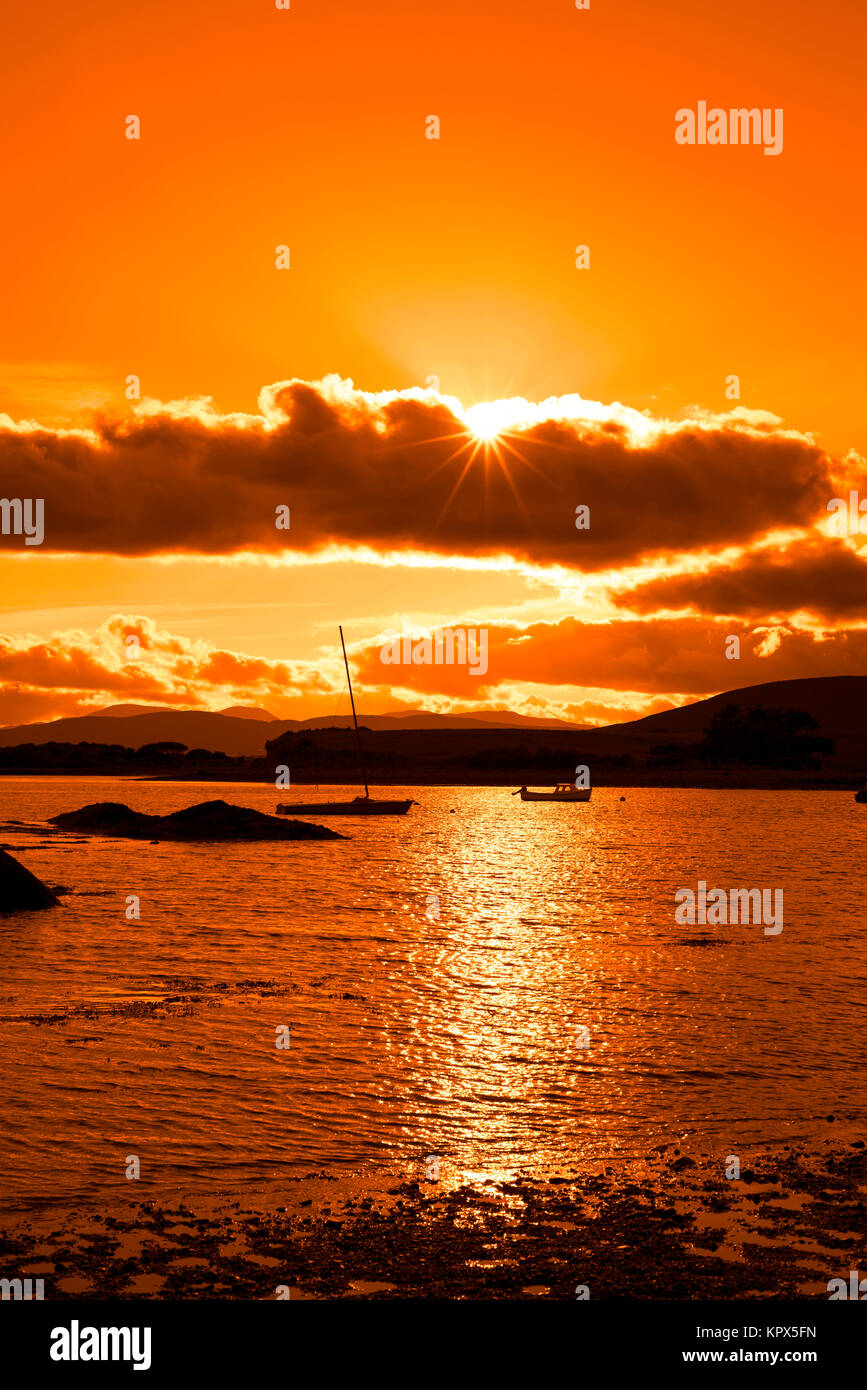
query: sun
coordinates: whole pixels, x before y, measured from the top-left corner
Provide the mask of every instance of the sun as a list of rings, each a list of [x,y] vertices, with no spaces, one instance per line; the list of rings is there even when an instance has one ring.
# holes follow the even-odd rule
[[[474,413],[471,410],[468,414],[468,423],[472,432],[476,439],[486,442],[490,442],[496,439],[501,429],[501,425],[495,416],[484,417],[481,412]]]
[[[486,481],[497,469],[512,493],[517,507],[526,517],[526,510],[512,472],[516,467],[545,479],[545,473],[521,451],[521,433],[537,421],[539,409],[522,398],[503,399],[481,402],[465,408],[456,397],[448,397],[447,401],[459,426],[458,432],[437,437],[444,442],[456,441],[454,448],[432,468],[432,473],[457,464],[457,476],[440,512],[436,525],[444,518],[468,476],[479,467],[483,468]]]
[[[515,423],[515,414],[513,403],[509,401],[494,401],[480,403],[465,409],[465,421],[474,436],[479,440],[486,442],[494,441],[498,436]]]

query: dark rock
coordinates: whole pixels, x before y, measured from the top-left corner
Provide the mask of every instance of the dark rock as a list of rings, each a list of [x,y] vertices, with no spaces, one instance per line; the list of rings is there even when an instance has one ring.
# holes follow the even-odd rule
[[[8,853],[0,850],[0,914],[53,907],[59,905],[58,899],[55,893]]]
[[[108,835],[112,834],[124,837],[132,835],[136,832],[148,830],[161,817],[152,817],[132,810],[122,803],[105,802],[107,803],[94,803],[75,811],[60,814],[50,819],[50,823],[64,829],[84,830]]]
[[[97,803],[50,818],[50,822],[62,829],[85,830],[93,834],[154,841],[155,834],[162,840],[197,841],[242,841],[316,839],[342,839],[346,837],[323,826],[303,821],[273,817],[253,809],[229,804],[222,800],[213,800],[162,816],[139,813],[120,803]]]

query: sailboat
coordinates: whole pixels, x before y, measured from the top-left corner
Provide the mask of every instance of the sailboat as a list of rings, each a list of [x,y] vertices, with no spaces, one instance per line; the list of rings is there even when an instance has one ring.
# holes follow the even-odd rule
[[[350,801],[341,801],[306,803],[294,802],[279,804],[276,809],[278,814],[292,816],[314,815],[318,817],[332,815],[366,816],[371,815],[404,815],[414,803],[411,799],[403,800],[374,799],[370,796],[364,764],[357,718],[345,645],[341,626],[339,630],[351,704],[360,777],[365,789],[364,796],[359,796]]]

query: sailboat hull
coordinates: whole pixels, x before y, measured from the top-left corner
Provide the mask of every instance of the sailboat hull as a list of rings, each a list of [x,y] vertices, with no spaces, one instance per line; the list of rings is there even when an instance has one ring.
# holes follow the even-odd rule
[[[278,805],[276,809],[277,815],[296,816],[314,816],[318,819],[324,816],[363,816],[404,815],[415,802],[410,799],[400,800],[378,800],[370,797],[361,744],[351,679],[342,626],[338,626],[352,710],[359,772],[366,794],[349,801],[323,801],[311,803],[286,803]]]
[[[317,817],[335,815],[358,816],[391,815],[404,815],[415,802],[411,800],[380,800],[360,797],[351,801],[343,802],[287,803],[277,805],[276,814],[291,816],[302,816],[309,815]]]

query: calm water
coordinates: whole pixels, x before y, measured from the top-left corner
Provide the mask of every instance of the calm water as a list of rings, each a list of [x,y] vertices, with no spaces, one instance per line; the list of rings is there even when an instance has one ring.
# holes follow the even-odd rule
[[[59,910],[1,918],[0,1200],[14,1207],[109,1199],[123,1188],[126,1155],[142,1160],[142,1190],[248,1192],[305,1172],[396,1169],[432,1151],[463,1172],[528,1170],[617,1153],[640,1154],[661,1141],[724,1147],[810,1131],[817,1117],[865,1118],[867,904],[863,888],[867,814],[847,792],[596,790],[589,806],[525,805],[502,789],[408,788],[420,804],[405,818],[329,822],[352,837],[344,842],[206,846],[56,838],[49,845],[6,828],[0,835],[42,879],[76,889]],[[140,810],[164,812],[216,796],[271,811],[282,794],[269,787],[0,778],[0,820],[35,820],[97,800],[122,800]],[[783,888],[786,920],[780,936],[766,936],[760,925],[680,926],[674,923],[674,893],[701,880],[710,886]],[[141,920],[124,920],[129,894],[140,897]],[[281,1024],[292,1030],[289,1050],[274,1046]],[[590,1049],[577,1046],[582,1027],[590,1029]]]

